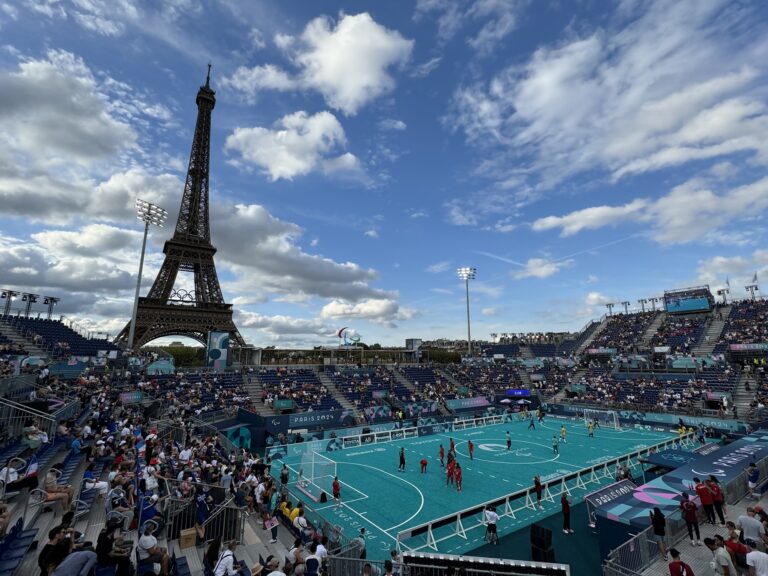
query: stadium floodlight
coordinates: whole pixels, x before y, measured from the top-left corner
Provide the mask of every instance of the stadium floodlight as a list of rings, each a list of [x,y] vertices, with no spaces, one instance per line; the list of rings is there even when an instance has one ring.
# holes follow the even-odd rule
[[[631,302],[627,301],[620,302],[624,308],[625,312],[625,314],[628,314],[628,306],[631,304],[629,303]]]
[[[0,298],[6,299],[4,306],[3,316],[7,317],[10,315],[10,311],[13,300],[17,297],[20,293],[16,291],[5,289],[3,289],[1,295],[0,293]]]
[[[138,309],[139,297],[148,230],[150,224],[160,227],[162,227],[167,217],[167,211],[159,206],[152,204],[141,199],[136,199],[136,206],[137,218],[144,222],[144,231],[143,238],[134,303],[127,345],[128,349],[132,349],[135,333],[135,328]]]
[[[750,293],[752,301],[753,300],[755,300],[755,291],[759,291],[759,287],[757,284],[753,283],[745,286],[745,289]]]
[[[457,269],[458,277],[465,281],[466,297],[467,330],[468,352],[468,357],[472,356],[471,334],[470,323],[469,285],[469,280],[472,280],[476,278],[476,268],[472,267],[461,267]]]
[[[648,299],[642,298],[643,299],[639,299],[638,302],[641,306],[642,311],[644,314],[645,310],[645,304],[648,303]]]
[[[56,297],[44,296],[44,304],[48,306],[47,313],[47,318],[49,321],[52,317],[53,308],[61,299]]]
[[[657,297],[653,297],[648,299],[651,303],[652,307],[652,311],[655,311],[656,309],[656,303],[660,301],[661,299]]]
[[[606,303],[606,305],[605,305],[608,310],[608,316],[612,316],[612,311],[615,305],[614,303]]]
[[[718,296],[722,296],[722,302],[724,305],[727,304],[727,296],[730,292],[731,291],[727,288],[722,288],[724,289],[719,289],[717,290],[717,294]]]
[[[39,295],[34,294],[30,293],[22,293],[22,302],[26,302],[24,313],[24,317],[28,319],[32,305],[38,301]]]

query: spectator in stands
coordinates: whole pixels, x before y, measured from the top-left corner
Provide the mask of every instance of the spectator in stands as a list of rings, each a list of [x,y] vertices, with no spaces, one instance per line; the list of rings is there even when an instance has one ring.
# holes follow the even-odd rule
[[[48,435],[39,430],[37,423],[34,419],[27,419],[22,430],[22,444],[23,444],[35,452],[44,443],[48,442]]]
[[[5,482],[6,484],[5,492],[8,493],[18,491],[24,488],[34,489],[38,487],[38,478],[36,474],[33,475],[20,477],[18,470],[12,464],[12,458],[7,462],[5,467],[0,472],[0,482]]]
[[[159,563],[161,566],[161,574],[164,576],[169,576],[170,572],[170,558],[166,549],[158,546],[157,540],[153,534],[153,527],[152,523],[147,523],[144,527],[143,534],[140,538],[138,544],[138,557],[140,565],[153,565]]]
[[[50,530],[48,534],[49,542],[43,547],[38,556],[38,565],[43,575],[50,574],[69,554],[73,547],[72,532],[67,532],[63,527],[59,526]]]
[[[76,550],[69,554],[55,569],[52,573],[52,576],[87,576],[91,574],[97,562],[97,554],[92,550],[87,550]]]
[[[279,559],[273,556],[268,556],[265,562],[265,567],[268,571],[267,576],[286,576],[285,572],[280,570],[280,563]]]
[[[82,435],[79,431],[74,433],[74,438],[71,443],[71,448],[73,455],[78,456],[81,454],[84,454],[89,462],[93,460],[92,454],[93,446],[86,446],[83,440]]]
[[[304,546],[301,538],[296,538],[293,545],[287,554],[287,560],[293,567],[293,574],[296,576],[302,576],[306,570],[305,561],[303,555]]]
[[[74,491],[71,485],[59,485],[57,481],[64,464],[59,463],[53,465],[46,475],[44,485],[48,501],[60,501],[64,511],[68,511],[71,506],[74,495]]]
[[[237,540],[232,540],[227,543],[225,550],[221,554],[214,565],[213,572],[214,576],[232,576],[242,573],[242,568],[238,566],[236,569],[234,552],[235,552],[237,545]]]
[[[143,498],[144,502],[141,511],[139,523],[140,530],[148,520],[155,523],[157,527],[154,531],[154,535],[161,533],[165,525],[164,517],[157,507],[158,506],[159,496],[155,494],[151,496]]]
[[[98,564],[102,567],[111,566],[116,566],[116,572],[115,576],[131,576],[133,573],[133,569],[130,559],[130,555],[133,547],[132,542],[125,541],[119,529],[121,524],[119,520],[110,519],[100,533],[97,542],[96,551]]]

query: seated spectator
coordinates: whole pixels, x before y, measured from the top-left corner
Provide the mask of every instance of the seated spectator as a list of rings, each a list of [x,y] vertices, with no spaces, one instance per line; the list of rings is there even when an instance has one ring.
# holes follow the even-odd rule
[[[19,472],[11,463],[12,458],[9,460],[4,468],[0,472],[0,482],[6,482],[5,493],[18,491],[24,488],[34,489],[38,487],[38,478],[36,474],[20,476]]]
[[[68,511],[74,498],[74,491],[71,485],[58,485],[58,477],[63,464],[59,463],[53,465],[46,475],[44,483],[44,488],[47,494],[47,501],[60,501],[64,511]]]
[[[42,575],[50,574],[70,553],[73,546],[72,533],[66,531],[63,527],[59,526],[54,528],[49,531],[48,536],[49,541],[42,549],[38,555],[38,564]]]
[[[166,549],[158,546],[157,540],[153,534],[153,527],[152,523],[147,523],[144,527],[143,534],[139,540],[138,545],[138,557],[140,565],[148,565],[161,564],[161,574],[164,576],[169,576],[170,572],[170,558]]]
[[[99,497],[102,497],[108,493],[109,489],[109,483],[105,481],[100,481],[94,474],[94,464],[90,463],[84,473],[83,481],[84,489],[89,490],[95,489],[99,491]]]
[[[130,559],[130,555],[133,547],[132,542],[124,540],[119,528],[120,524],[119,520],[110,520],[102,530],[99,535],[96,548],[97,559],[99,566],[116,566],[116,576],[132,576],[133,572],[133,567]]]

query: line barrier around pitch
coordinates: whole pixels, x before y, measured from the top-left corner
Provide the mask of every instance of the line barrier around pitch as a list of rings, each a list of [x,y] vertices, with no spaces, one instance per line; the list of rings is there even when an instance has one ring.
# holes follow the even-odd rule
[[[399,532],[396,537],[398,551],[407,550],[416,551],[428,548],[438,552],[438,543],[456,537],[467,539],[467,531],[487,526],[484,511],[489,506],[495,507],[500,518],[508,517],[516,518],[516,514],[527,509],[535,510],[536,506],[534,499],[535,489],[531,487],[517,491],[501,498],[497,498],[469,508],[443,516]],[[542,483],[542,500],[555,503],[555,496],[560,496],[564,493],[570,495],[571,491],[579,489],[587,490],[589,484],[596,483],[600,484],[605,478],[613,478],[615,465],[626,465],[634,470],[639,466],[638,459],[649,454],[654,450],[663,450],[680,444],[689,445],[692,441],[692,435],[679,438],[672,438],[622,456],[616,457]],[[406,545],[405,541],[425,534],[426,543],[415,547]],[[434,531],[439,528],[454,525],[453,530],[447,535],[436,537]],[[567,482],[572,482],[570,489]]]

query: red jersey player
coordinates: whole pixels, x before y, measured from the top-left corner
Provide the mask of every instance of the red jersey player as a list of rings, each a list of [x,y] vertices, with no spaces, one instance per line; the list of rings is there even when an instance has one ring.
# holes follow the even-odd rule
[[[421,473],[426,473],[427,469],[427,466],[428,462],[426,458],[422,458],[420,462],[421,466]]]
[[[462,469],[458,461],[454,470],[454,474],[456,487],[459,492],[462,490]]]
[[[470,460],[473,460],[474,445],[472,441],[470,439],[468,442],[468,449]]]
[[[338,477],[334,477],[334,480],[332,484],[333,497],[335,502],[337,506],[341,506],[340,498],[340,494],[341,486]]]
[[[537,508],[542,509],[541,503],[542,493],[542,486],[539,475],[536,475],[534,479],[534,488],[536,493],[537,501]]]
[[[440,464],[442,468],[444,465],[445,452],[444,448],[442,444],[440,444],[439,452]]]
[[[455,444],[453,439],[451,437],[450,440],[449,453],[451,452],[455,452]]]
[[[446,485],[453,483],[454,479],[455,460],[449,460],[446,470],[447,476],[446,481]]]

